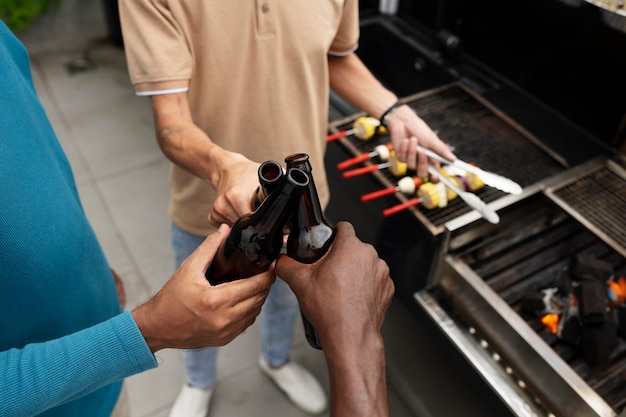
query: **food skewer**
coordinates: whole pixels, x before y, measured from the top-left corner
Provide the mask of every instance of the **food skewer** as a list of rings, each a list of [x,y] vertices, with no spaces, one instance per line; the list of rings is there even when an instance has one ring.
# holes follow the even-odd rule
[[[456,197],[456,193],[448,193],[443,183],[432,183],[428,182],[423,184],[418,188],[417,197],[392,207],[388,208],[383,211],[383,215],[386,217],[395,214],[408,208],[414,206],[421,204],[427,209],[442,208],[447,206],[448,201]]]
[[[343,178],[349,178],[367,173],[385,169],[389,168],[391,173],[395,176],[398,177],[402,176],[406,174],[408,168],[406,163],[402,162],[396,157],[394,152],[391,152],[388,162],[372,165],[343,172]]]
[[[442,208],[446,206],[449,201],[455,198],[458,194],[449,188],[446,188],[442,182],[436,183],[425,182],[418,189],[416,193],[417,197],[395,206],[389,208],[383,211],[384,216],[389,216],[421,203],[426,209]],[[441,169],[441,174],[439,178],[443,176],[449,177],[451,181],[455,182],[459,188],[463,188],[467,191],[475,191],[486,185],[475,175],[467,172],[465,176],[455,175],[452,168],[448,166]]]
[[[454,166],[479,177],[485,184],[505,192],[518,195],[522,193],[522,187],[518,184],[510,179],[491,172],[485,171],[478,167],[465,162],[459,159],[451,161],[443,157],[428,149],[422,147],[418,145],[417,147],[419,151],[425,152],[427,156],[449,165]]]
[[[378,156],[381,160],[386,161],[393,150],[392,143],[388,143],[383,145],[379,145],[375,147],[373,151],[359,155],[355,157],[346,160],[338,164],[337,169],[342,170],[348,167],[356,164],[362,162],[372,159]],[[453,152],[454,147],[450,145],[450,148]],[[434,133],[438,134],[437,129]]]
[[[356,119],[353,123],[353,127],[350,129],[331,134],[326,137],[327,142],[335,140],[344,137],[353,135],[362,140],[368,140],[376,134],[377,129],[380,125],[380,121],[374,117],[363,116]]]
[[[366,153],[360,155],[353,158],[348,159],[338,164],[337,167],[340,171],[348,167],[374,158],[378,156],[381,160],[386,161],[388,160],[390,156],[393,149],[390,143],[389,144],[376,146],[373,151]]]
[[[369,193],[361,196],[361,201],[366,202],[387,195],[393,194],[396,192],[401,192],[404,194],[410,195],[416,192],[416,191],[424,182],[423,178],[417,177],[410,177],[406,176],[408,177],[404,177],[399,181],[397,186],[387,188]]]
[[[365,202],[398,192],[408,195],[414,194],[425,181],[424,179],[416,176],[411,178],[407,176],[398,181],[398,185],[369,193],[361,196],[361,201]],[[472,174],[467,174],[465,177],[447,172],[443,167],[440,174],[450,176],[454,182],[458,183],[458,186],[463,188],[467,191],[474,191],[484,186],[484,183],[476,176]],[[450,190],[448,192],[448,201],[455,197],[454,191]]]
[[[499,223],[499,217],[495,211],[486,205],[486,203],[475,194],[463,190],[458,186],[446,175],[440,175],[439,178],[442,183],[460,197],[468,206],[477,211],[488,221],[493,224]],[[431,175],[435,175],[440,173],[434,166],[429,164],[428,170]]]

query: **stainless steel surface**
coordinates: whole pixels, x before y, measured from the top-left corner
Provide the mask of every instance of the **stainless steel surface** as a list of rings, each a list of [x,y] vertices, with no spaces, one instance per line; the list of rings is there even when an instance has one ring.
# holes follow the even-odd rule
[[[416,301],[450,341],[454,344],[482,378],[491,386],[499,397],[516,416],[527,417],[546,416],[546,411],[534,401],[531,394],[523,388],[511,371],[495,353],[489,351],[488,346],[483,341],[473,336],[473,328],[469,329],[463,328],[449,316],[434,298],[428,292],[424,291],[414,295]]]

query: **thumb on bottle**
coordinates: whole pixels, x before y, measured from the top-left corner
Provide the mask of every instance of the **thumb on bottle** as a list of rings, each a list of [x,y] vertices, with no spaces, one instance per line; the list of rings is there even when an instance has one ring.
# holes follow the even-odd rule
[[[220,246],[228,235],[230,228],[227,224],[223,224],[219,227],[218,231],[208,236],[202,243],[185,262],[196,262],[201,263],[201,267],[205,273],[209,265],[213,260]]]
[[[280,277],[284,281],[297,293],[296,288],[304,284],[306,277],[303,275],[308,275],[309,269],[310,271],[309,265],[303,264],[297,261],[285,254],[281,254],[278,258],[275,269],[276,276]]]

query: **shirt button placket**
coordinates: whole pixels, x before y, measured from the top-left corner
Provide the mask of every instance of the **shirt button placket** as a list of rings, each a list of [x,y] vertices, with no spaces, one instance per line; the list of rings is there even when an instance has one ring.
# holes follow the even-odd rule
[[[257,11],[258,15],[257,17],[259,24],[259,33],[263,35],[264,34],[270,34],[275,32],[274,21],[273,13],[271,13],[272,9],[270,5],[270,0],[257,0]]]

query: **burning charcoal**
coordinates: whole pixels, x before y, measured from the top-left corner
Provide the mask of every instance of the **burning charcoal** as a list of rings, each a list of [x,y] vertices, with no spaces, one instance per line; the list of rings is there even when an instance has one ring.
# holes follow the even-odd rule
[[[581,334],[581,326],[578,315],[578,309],[570,305],[562,315],[559,324],[557,335],[563,342],[573,345],[577,344],[580,340]]]
[[[551,333],[556,334],[557,334],[559,326],[559,315],[554,313],[549,313],[541,317],[540,321],[549,329]]]
[[[579,312],[578,301],[574,294],[570,294],[565,305],[564,304],[563,312],[560,317],[557,335],[563,342],[573,345],[577,345],[580,341],[581,333],[581,325],[579,317]]]
[[[611,264],[588,255],[580,254],[573,258],[572,259],[570,265],[570,275],[573,280],[591,279],[595,279],[603,283],[607,282],[613,278],[614,272],[613,268]]]
[[[579,304],[579,316],[583,326],[587,325],[602,324],[605,320],[605,312],[607,308],[607,296],[606,285],[601,281],[587,279],[580,282],[577,289]]]
[[[539,315],[545,315],[550,313],[557,314],[561,313],[564,304],[562,298],[557,296],[558,288],[554,287],[555,288],[548,288],[538,291],[528,293],[522,298],[521,305],[522,312],[533,313]]]
[[[620,278],[615,280],[609,281],[608,286],[607,296],[609,300],[609,305],[612,307],[620,307],[626,303],[626,277],[622,276]]]
[[[604,323],[597,325],[587,325],[583,326],[581,336],[581,342],[584,358],[591,365],[605,365],[609,361],[611,352],[617,343],[617,331],[615,322],[612,318],[608,318]]]
[[[579,321],[577,317],[571,317],[563,321],[557,335],[559,339],[566,343],[573,345],[577,344],[579,342],[581,334],[581,326]]]

